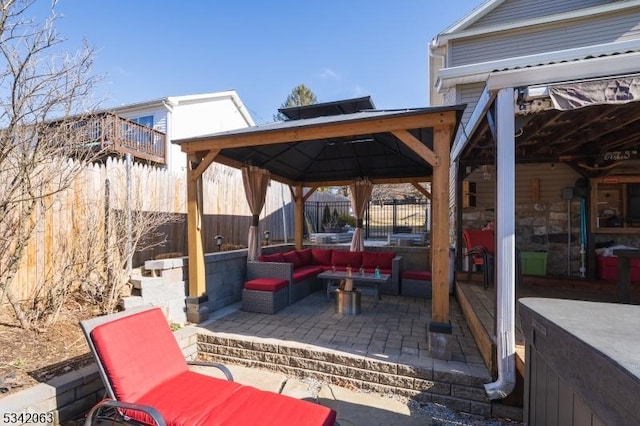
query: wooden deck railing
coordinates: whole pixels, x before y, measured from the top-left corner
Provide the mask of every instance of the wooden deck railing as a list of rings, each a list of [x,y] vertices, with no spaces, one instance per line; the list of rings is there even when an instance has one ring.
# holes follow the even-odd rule
[[[76,121],[66,121],[65,124],[67,133],[72,133],[75,144],[85,148],[104,151],[109,154],[130,154],[136,159],[144,159],[159,164],[165,164],[165,148],[166,134],[111,113],[101,113],[89,117],[85,117]]]

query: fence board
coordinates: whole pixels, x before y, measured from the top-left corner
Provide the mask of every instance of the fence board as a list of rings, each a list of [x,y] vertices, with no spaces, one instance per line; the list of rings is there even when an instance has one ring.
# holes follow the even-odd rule
[[[127,207],[127,182],[126,163],[123,159],[109,158],[104,163],[87,165],[78,174],[69,189],[54,194],[43,200],[43,206],[34,213],[34,219],[39,221],[35,232],[27,247],[16,277],[14,292],[21,299],[27,298],[42,290],[44,284],[64,259],[70,257],[74,246],[81,244],[80,240],[90,238],[92,251],[104,252],[105,242],[106,180],[110,181],[108,207],[112,218],[116,211],[124,211]],[[160,253],[177,252],[186,254],[186,173],[174,172],[146,165],[133,164],[131,169],[132,187],[130,202],[133,210],[171,213],[179,216],[179,221],[162,225],[158,231],[166,237],[167,242],[164,246],[134,254],[134,268]],[[240,171],[214,163],[203,177],[204,231],[205,249],[210,252],[216,250],[214,238],[218,233],[224,236],[224,243],[246,246],[251,215],[246,200]],[[284,235],[293,236],[293,220],[287,220],[287,230],[283,230],[283,206],[287,216],[292,217],[291,195],[289,189],[273,181],[269,188],[260,227],[262,231],[269,228],[272,240],[284,240]],[[77,163],[70,160],[60,167],[78,167]]]
[[[109,158],[104,163],[88,165],[81,170],[69,189],[53,194],[45,200],[44,206],[35,213],[34,218],[39,220],[37,231],[30,242],[16,277],[14,292],[19,298],[26,298],[38,289],[42,290],[47,277],[54,277],[64,260],[73,256],[74,248],[85,247],[93,253],[105,253],[105,239],[113,237],[113,231],[107,232],[107,213],[110,221],[127,209],[127,181],[126,164],[123,159]],[[178,217],[178,221],[160,226],[158,230],[167,240],[164,246],[134,253],[133,266],[137,267],[147,260],[163,253],[186,253],[186,173],[169,171],[147,165],[133,164],[131,169],[132,189],[129,202],[132,210],[171,213]],[[203,235],[205,252],[212,252],[217,249],[214,236],[221,234],[227,244],[246,246],[251,216],[246,200],[240,171],[214,162],[203,176]],[[294,241],[294,209],[290,188],[272,180],[267,191],[265,205],[260,217],[259,236],[268,230],[271,242]],[[371,206],[365,217],[370,224],[366,227],[367,238],[386,236],[397,225],[411,225],[414,232],[428,231],[427,205],[407,206],[395,205]],[[334,194],[316,192],[308,202],[307,210],[314,212],[306,223],[315,229],[320,229],[324,204],[331,204],[331,211],[339,204],[346,215],[350,205]],[[78,167],[71,159],[63,167]],[[107,180],[110,194],[107,200]]]

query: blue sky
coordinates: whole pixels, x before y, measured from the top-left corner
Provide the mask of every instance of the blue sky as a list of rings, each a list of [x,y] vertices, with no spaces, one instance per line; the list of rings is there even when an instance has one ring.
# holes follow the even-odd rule
[[[63,16],[56,26],[60,35],[66,39],[65,49],[76,50],[83,37],[96,48],[94,72],[105,76],[96,93],[97,97],[106,99],[102,106],[110,107],[165,97],[230,90],[236,90],[257,124],[269,122],[294,87],[301,83],[311,88],[320,102],[370,95],[378,108],[422,107],[428,104],[427,75],[428,44],[435,35],[479,5],[482,0],[380,0],[268,1],[194,0],[190,1],[114,0],[106,1],[60,0],[57,9]],[[40,0],[47,6],[50,0]]]

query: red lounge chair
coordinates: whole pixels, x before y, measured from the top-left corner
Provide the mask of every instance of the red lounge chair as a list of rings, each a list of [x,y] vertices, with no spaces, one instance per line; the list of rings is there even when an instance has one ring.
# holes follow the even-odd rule
[[[92,408],[88,414],[85,425],[89,425],[103,414],[116,412],[119,421],[130,421],[134,424],[153,425],[222,425],[226,426],[265,425],[309,425],[334,426],[337,412],[321,405],[235,383],[228,369],[222,365],[211,363],[187,363],[160,308],[143,308],[95,318],[80,323],[95,359],[109,397]],[[223,371],[228,380],[220,379],[190,371],[188,364],[210,365]]]

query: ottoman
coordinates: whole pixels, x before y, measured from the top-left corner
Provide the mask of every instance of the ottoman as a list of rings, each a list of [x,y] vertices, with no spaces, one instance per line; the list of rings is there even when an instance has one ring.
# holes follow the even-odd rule
[[[256,278],[249,281],[245,282],[242,297],[242,310],[250,312],[274,314],[288,305],[289,294],[288,281],[284,279],[270,278]]]

